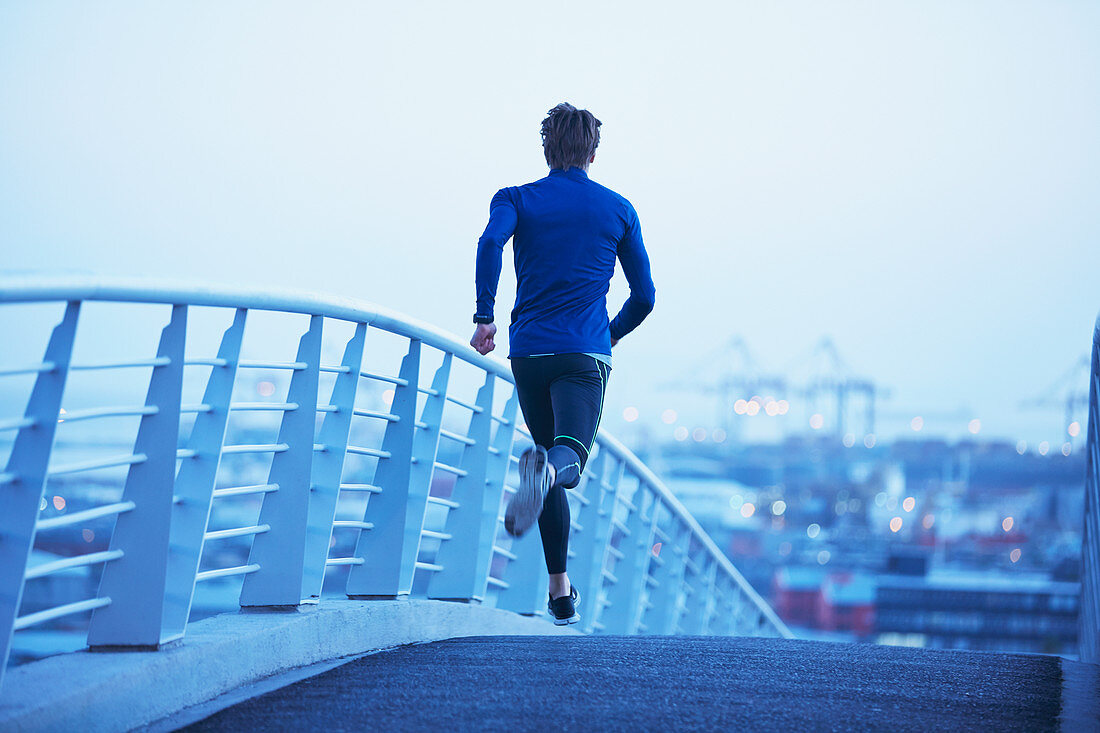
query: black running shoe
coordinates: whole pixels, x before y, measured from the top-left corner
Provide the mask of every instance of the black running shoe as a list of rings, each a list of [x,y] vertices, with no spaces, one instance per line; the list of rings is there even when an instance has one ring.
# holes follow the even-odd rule
[[[554,619],[554,624],[560,626],[578,623],[580,616],[576,611],[576,607],[579,603],[577,590],[571,586],[569,595],[555,599],[551,597],[548,603],[548,608]]]
[[[514,537],[519,537],[526,533],[535,523],[541,513],[545,497],[550,487],[550,479],[547,450],[540,446],[535,446],[524,451],[519,460],[519,488],[508,503],[505,514],[505,530]]]

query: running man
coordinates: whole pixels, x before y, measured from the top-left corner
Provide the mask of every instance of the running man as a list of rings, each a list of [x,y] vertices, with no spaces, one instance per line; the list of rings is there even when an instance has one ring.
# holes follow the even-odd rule
[[[612,346],[638,326],[653,308],[655,293],[636,211],[625,198],[589,179],[587,171],[599,142],[601,122],[590,113],[563,102],[549,111],[540,128],[544,154],[550,169],[548,177],[522,186],[500,189],[491,200],[489,222],[478,243],[476,262],[476,329],[470,343],[482,355],[495,349],[494,308],[504,245],[513,237],[517,292],[509,330],[510,360],[523,417],[536,445],[522,454],[519,465],[520,486],[506,509],[505,528],[512,535],[521,536],[538,520],[549,578],[549,608],[557,626],[578,622],[577,595],[565,572],[571,514],[564,490],[577,487],[595,439],[610,371]],[[617,257],[630,287],[630,295],[616,317],[609,323],[606,300]]]

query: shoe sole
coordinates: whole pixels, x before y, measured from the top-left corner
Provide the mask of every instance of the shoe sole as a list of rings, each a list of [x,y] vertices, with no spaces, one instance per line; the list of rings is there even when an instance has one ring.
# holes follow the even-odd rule
[[[560,619],[554,618],[554,626],[562,626],[574,624],[578,623],[580,618],[579,614],[574,614],[571,618],[565,619]]]
[[[520,486],[508,505],[505,516],[505,529],[511,536],[520,537],[528,531],[537,519],[541,511],[544,498],[540,486],[547,456],[544,451],[528,450],[521,455],[519,466]]]

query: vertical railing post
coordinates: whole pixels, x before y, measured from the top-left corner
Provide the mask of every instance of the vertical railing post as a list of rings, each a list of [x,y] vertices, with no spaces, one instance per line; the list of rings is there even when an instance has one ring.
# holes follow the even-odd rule
[[[354,555],[362,560],[362,564],[351,567],[346,587],[347,596],[354,598],[395,598],[400,584],[401,551],[404,528],[409,505],[407,497],[412,461],[413,442],[416,435],[416,412],[419,380],[421,341],[411,338],[407,354],[403,357],[389,410],[395,419],[387,424],[381,447],[385,457],[379,459],[373,482],[381,492],[370,497],[363,519],[373,524],[371,529],[360,530]]]
[[[321,596],[334,519],[340,492],[341,478],[346,455],[351,423],[360,376],[367,326],[361,322],[346,346],[340,366],[345,370],[336,375],[330,399],[331,411],[325,413],[318,437],[321,446],[314,459],[309,497],[303,587],[303,600],[315,603]]]
[[[502,414],[498,420],[493,439],[493,451],[489,458],[485,490],[485,502],[482,506],[482,512],[479,529],[478,541],[489,544],[495,556],[498,535],[502,526],[501,519],[506,480],[511,464],[511,458],[516,432],[515,424],[518,411],[518,392],[513,389],[512,394],[505,404]],[[488,565],[478,568],[474,586],[474,599],[484,599],[487,595],[490,572],[492,568],[493,556],[491,556]]]
[[[385,512],[370,513],[370,506],[375,504],[374,498],[368,506],[368,513],[375,527],[360,534],[360,543],[365,564],[353,567],[349,577],[348,592],[351,597],[389,597],[406,596],[411,592],[437,452],[440,429],[453,355],[445,351],[441,366],[437,369],[412,441],[411,462],[407,483],[400,495],[404,500],[399,507],[385,506]],[[371,563],[380,561],[390,567],[390,571],[371,580],[363,578],[370,573]],[[365,593],[351,590],[364,580],[369,590]],[[375,550],[383,553],[383,557],[371,557],[370,545],[376,545]],[[386,525],[386,533],[378,533],[379,525]],[[384,497],[389,487],[383,486],[380,497]]]
[[[719,571],[716,583],[716,604],[714,616],[712,617],[710,630],[713,635],[731,636],[735,633],[733,624],[734,618],[733,600],[736,593],[736,588],[730,577],[724,572]]]
[[[487,491],[495,375],[489,373],[474,402],[482,411],[472,413],[467,436],[473,443],[464,447],[459,467],[467,473],[457,478],[450,498],[459,505],[449,510],[445,530],[452,538],[442,542],[436,561],[444,570],[433,574],[427,589],[427,598],[464,601],[484,599],[486,579],[493,554],[497,515],[500,505],[500,493]]]
[[[702,626],[700,633],[704,635],[715,635],[712,630],[719,607],[720,609],[719,600],[717,593],[717,582],[720,571],[717,560],[710,558],[708,576],[706,587],[706,608],[704,614]]]
[[[652,607],[646,618],[646,623],[649,634],[666,635],[676,633],[682,601],[682,590],[683,580],[686,569],[686,559],[691,537],[690,528],[683,524],[674,513],[670,518],[667,543],[663,544],[656,570],[653,575],[656,585],[650,596]]]
[[[594,551],[587,566],[588,576],[588,611],[582,620],[582,626],[587,633],[593,633],[598,630],[602,630],[602,618],[605,608],[605,599],[608,577],[608,558],[611,545],[613,520],[618,509],[618,495],[622,478],[625,471],[625,461],[609,456],[606,475],[601,481],[602,490],[597,515],[594,542]]]
[[[685,557],[686,569],[682,586],[683,590],[683,602],[677,628],[688,634],[697,634],[701,614],[705,609],[704,589],[705,565],[705,549],[700,546],[693,549],[689,544],[689,551]]]
[[[576,526],[571,532],[569,540],[570,553],[574,558],[569,563],[568,571],[571,582],[588,601],[587,590],[589,574],[589,560],[595,552],[597,528],[597,516],[600,510],[600,500],[604,492],[603,485],[607,455],[597,444],[588,462],[577,487],[569,492],[574,501],[571,505],[571,520]]]
[[[749,636],[753,635],[753,628],[755,616],[755,609],[750,599],[742,589],[738,588],[735,596],[736,604],[733,621],[734,634],[740,636]]]
[[[194,456],[182,462],[175,481],[175,501],[171,522],[161,641],[165,643],[184,635],[193,597],[195,581],[200,562],[212,504],[212,498],[226,432],[231,399],[236,376],[247,310],[237,309],[231,326],[224,332],[217,355],[217,363],[212,367],[203,396],[202,407],[198,413],[188,441],[188,449],[194,452]]]
[[[21,602],[27,563],[34,543],[36,524],[44,491],[49,460],[59,417],[62,398],[70,364],[80,305],[77,301],[67,303],[62,320],[53,330],[45,351],[42,368],[35,380],[24,414],[29,424],[19,429],[4,471],[0,476],[0,495],[4,509],[0,513],[0,683],[7,665],[15,622]]]
[[[1084,524],[1082,547],[1082,580],[1079,613],[1079,657],[1082,662],[1100,663],[1100,317],[1098,317],[1094,331],[1091,361],[1089,411],[1086,448],[1086,472]]]
[[[254,535],[248,563],[260,565],[257,571],[245,576],[240,598],[241,607],[273,606],[296,607],[302,603],[305,549],[317,413],[319,374],[323,316],[311,316],[309,328],[300,340],[296,361],[306,366],[293,372],[286,402],[297,406],[284,411],[277,442],[287,446],[286,450],[274,454],[268,481],[280,487],[275,491],[264,494],[258,524],[270,526],[270,531]]]
[[[655,514],[651,507],[649,519],[644,516],[644,501],[646,497],[645,482],[640,480],[632,499],[633,507],[627,520],[630,536],[624,537],[620,549],[623,555],[616,566],[615,573],[618,582],[608,590],[609,604],[604,613],[604,631],[610,634],[636,634],[641,615],[644,588],[651,560],[655,521]]]
[[[111,603],[93,611],[88,636],[89,647],[121,646],[156,649],[161,639],[174,485],[176,472],[185,348],[187,306],[174,305],[168,325],[162,331],[157,356],[169,361],[152,369],[145,405],[157,411],[142,416],[134,446],[134,454],[146,456],[145,461],[130,465],[121,499],[134,503],[135,509],[118,516],[110,543],[110,550],[121,550],[124,555],[104,566],[98,597],[111,599]]]
[[[546,612],[548,593],[548,577],[540,534],[537,525],[521,537],[513,540],[510,550],[517,557],[508,564],[505,577],[508,587],[500,590],[497,597],[496,607],[525,615],[537,615]]]
[[[502,588],[497,595],[496,607],[525,615],[537,615],[545,612],[548,595],[548,577],[540,534],[536,525],[520,538],[513,539],[510,550],[516,557],[508,563],[504,580],[508,583],[508,587]]]
[[[704,635],[708,633],[709,620],[714,612],[715,605],[714,592],[717,564],[705,547],[700,550],[695,560],[696,569],[691,582],[691,590],[690,605],[686,610],[684,622],[686,633],[693,635]]]

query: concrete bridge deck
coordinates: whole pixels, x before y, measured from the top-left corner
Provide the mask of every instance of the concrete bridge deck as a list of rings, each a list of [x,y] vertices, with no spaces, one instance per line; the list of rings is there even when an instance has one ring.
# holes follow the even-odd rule
[[[931,650],[775,639],[703,637],[485,637],[458,639],[405,647],[365,657],[229,707],[187,727],[190,731],[283,730],[459,730],[864,730],[927,731],[931,730],[1080,731],[1100,729],[1095,707],[1100,690],[1096,666],[1065,662],[1056,657]]]

